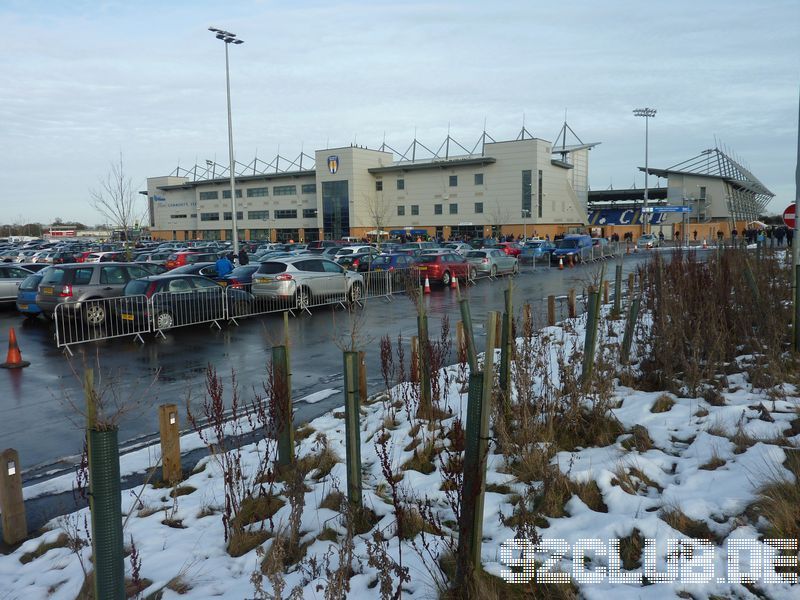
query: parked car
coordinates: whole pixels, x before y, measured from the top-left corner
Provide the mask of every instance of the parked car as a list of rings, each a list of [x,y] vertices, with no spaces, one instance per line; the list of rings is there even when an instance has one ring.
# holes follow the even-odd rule
[[[43,263],[20,263],[15,266],[20,267],[29,271],[36,273],[41,271],[49,267],[50,265]]]
[[[197,263],[200,262],[215,262],[218,257],[216,253],[212,252],[204,252],[180,251],[169,256],[166,263],[166,267],[171,270],[184,265]]]
[[[86,263],[111,262],[125,261],[126,253],[123,251],[106,251],[102,252],[97,252],[88,254],[83,261]]]
[[[335,262],[348,269],[363,270],[369,270],[369,266],[373,259],[379,255],[376,249],[368,247],[367,251],[350,254],[342,256],[337,256]],[[361,269],[362,265],[366,265],[366,269]]]
[[[18,311],[28,318],[35,318],[42,312],[36,301],[36,295],[38,291],[38,287],[43,277],[43,272],[32,274],[25,278],[19,285],[16,301],[16,307]]]
[[[312,255],[302,255],[271,260],[263,263],[252,277],[252,292],[254,296],[272,299],[293,299],[301,309],[319,300],[323,301],[333,298],[344,297],[351,301],[359,301],[363,295],[364,283],[362,275],[352,270],[346,270],[335,262]]]
[[[418,271],[421,278],[427,277],[430,282],[437,282],[446,286],[450,285],[452,277],[458,277],[465,281],[466,278],[473,279],[477,274],[477,269],[463,257],[453,252],[445,252],[447,253],[427,254],[420,254],[415,258],[414,269]]]
[[[16,301],[19,286],[32,272],[19,266],[8,263],[0,264],[0,302],[12,302]]]
[[[53,252],[50,263],[55,264],[64,264],[76,262],[76,260],[80,254],[80,252],[66,251]]]
[[[148,263],[136,263],[136,265],[140,267],[146,271],[151,275],[156,275],[165,273],[169,270],[164,265],[156,263],[146,262]]]
[[[150,302],[142,302],[140,298],[130,298],[122,304],[118,317],[123,321],[142,323],[152,318],[154,326],[158,329],[166,329],[182,325],[224,318],[225,291],[223,286],[203,276],[180,274],[171,271],[165,274],[146,277],[130,281],[125,286],[123,295],[127,297],[136,296],[145,296]],[[239,289],[232,289],[228,294],[229,315],[247,314],[249,305],[253,298],[249,293]]]
[[[592,239],[589,235],[577,234],[568,234],[563,239],[555,241],[556,247],[552,254],[554,258],[573,256],[581,259],[583,248],[590,248],[592,244]]]
[[[452,242],[444,245],[444,248],[449,249],[463,256],[466,256],[468,252],[474,249],[469,244],[462,242]]]
[[[250,292],[252,281],[252,277],[261,265],[259,263],[235,267],[230,273],[219,280],[222,285],[236,289],[243,289]]]
[[[555,244],[548,240],[530,240],[521,246],[521,257],[529,257],[540,258],[552,253],[555,248]]]
[[[496,248],[487,248],[479,250],[472,250],[467,253],[466,259],[477,271],[494,277],[501,273],[518,273],[519,269],[518,259],[505,253],[501,250]]]
[[[141,254],[135,258],[135,262],[140,263],[152,263],[165,265],[170,256],[175,251],[172,250],[168,251],[159,251]]]
[[[358,267],[358,272],[371,271],[389,271],[409,269],[414,265],[413,257],[408,254],[402,253],[391,253],[387,254],[382,254],[375,256],[371,262],[360,263]]]
[[[211,278],[215,278],[217,275],[216,266],[216,262],[196,262],[198,263],[189,264],[169,270],[170,273],[181,274],[202,275]]]
[[[59,304],[63,305],[67,315],[80,316],[92,325],[99,325],[105,322],[108,316],[105,306],[101,303],[84,304],[88,300],[121,296],[126,284],[131,280],[149,276],[148,271],[133,263],[101,263],[54,265],[45,271],[36,298],[36,302],[47,317],[51,318]]]
[[[340,247],[336,253],[337,258],[343,256],[355,254],[359,254],[371,251],[373,247],[366,245],[352,245],[348,246]]]
[[[660,246],[660,240],[656,235],[652,234],[643,234],[638,238],[637,243],[637,248],[652,248]]]
[[[499,249],[509,256],[518,257],[522,251],[518,243],[512,242],[502,242],[488,247],[490,247]]]

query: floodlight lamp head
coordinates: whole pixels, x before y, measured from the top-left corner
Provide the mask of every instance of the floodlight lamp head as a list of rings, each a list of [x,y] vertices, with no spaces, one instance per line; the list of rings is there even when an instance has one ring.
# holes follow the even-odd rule
[[[648,108],[639,108],[633,110],[634,116],[643,117],[654,117],[656,114],[656,109]]]

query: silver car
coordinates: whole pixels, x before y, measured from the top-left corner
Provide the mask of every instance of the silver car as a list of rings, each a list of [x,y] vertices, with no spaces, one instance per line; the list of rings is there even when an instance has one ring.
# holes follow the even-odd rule
[[[311,305],[346,299],[353,302],[360,300],[364,291],[364,281],[362,275],[355,271],[345,269],[334,262],[316,255],[300,255],[289,257],[266,260],[253,275],[251,292],[255,297],[280,300],[292,299],[300,309]]]
[[[501,273],[511,273],[515,274],[519,272],[518,258],[508,255],[500,249],[494,249],[488,248],[486,249],[469,251],[466,255],[466,260],[475,267],[477,271],[494,277]]]
[[[19,286],[32,272],[18,266],[10,264],[0,264],[0,302],[11,302],[16,301]]]
[[[468,244],[461,242],[446,243],[443,247],[453,251],[465,257],[467,253],[473,250],[472,246]]]

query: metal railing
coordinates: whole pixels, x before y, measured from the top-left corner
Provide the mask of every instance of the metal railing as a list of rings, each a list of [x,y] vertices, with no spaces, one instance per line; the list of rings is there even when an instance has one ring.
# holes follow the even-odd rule
[[[152,330],[158,335],[165,337],[163,331],[174,328],[205,323],[210,323],[221,329],[218,321],[224,321],[228,314],[228,295],[224,287],[216,286],[183,292],[157,292],[150,297],[148,309],[150,317]]]
[[[88,300],[78,303],[65,303],[56,305],[53,315],[55,328],[55,336],[57,347],[63,347],[71,354],[70,346],[75,344],[129,336],[133,336],[143,343],[141,335],[150,331],[150,321],[146,318],[138,319],[133,316],[148,305],[148,298],[142,295]]]

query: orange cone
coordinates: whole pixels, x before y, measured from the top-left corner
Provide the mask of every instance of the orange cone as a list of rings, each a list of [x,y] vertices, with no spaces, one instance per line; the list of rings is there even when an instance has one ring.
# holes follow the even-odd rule
[[[430,294],[431,290],[428,276],[426,275],[425,281],[424,284],[424,288],[423,292],[426,294]]]
[[[563,270],[564,269],[564,265],[563,256],[560,256],[559,259],[559,270]]]
[[[18,345],[15,332],[12,327],[9,332],[9,347],[6,362],[0,365],[0,367],[9,369],[26,367],[30,365],[30,362],[22,360],[21,354]]]
[[[450,284],[451,289],[455,289],[458,288],[458,281],[457,276],[454,275],[451,280],[451,286]]]

